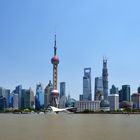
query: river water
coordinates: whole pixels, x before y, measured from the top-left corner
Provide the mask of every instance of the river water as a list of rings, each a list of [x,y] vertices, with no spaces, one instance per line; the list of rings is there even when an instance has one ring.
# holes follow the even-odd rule
[[[139,140],[140,138],[140,115],[119,115],[89,114],[62,114],[54,115],[50,114],[46,115],[30,114],[26,115],[4,114],[0,114],[0,140]]]

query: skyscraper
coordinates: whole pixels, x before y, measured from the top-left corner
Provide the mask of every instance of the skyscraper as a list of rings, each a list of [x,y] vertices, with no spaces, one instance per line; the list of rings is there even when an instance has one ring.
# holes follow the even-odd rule
[[[3,89],[4,88],[0,87],[0,97],[3,96]]]
[[[55,35],[54,50],[54,55],[52,59],[51,60],[51,61],[53,65],[53,89],[51,95],[51,105],[57,107],[58,107],[59,102],[58,101],[59,93],[57,87],[58,73],[58,69],[59,59],[57,55],[57,51],[56,40],[56,35]]]
[[[53,86],[50,80],[49,82],[45,89],[44,100],[44,108],[47,109],[47,108],[51,103],[51,93],[53,89]]]
[[[9,99],[9,108],[13,108],[13,100],[14,92],[13,90],[10,94]],[[18,97],[18,96],[17,95],[17,97]]]
[[[4,112],[7,107],[6,102],[6,98],[2,96],[0,96],[0,110],[4,110]]]
[[[19,98],[17,93],[16,93],[14,94],[13,95],[13,109],[15,110],[19,109],[19,102],[18,104],[19,100],[18,102]]]
[[[22,85],[18,85],[14,91],[15,94],[18,94],[18,99],[19,97],[18,102],[18,107],[21,108],[21,104],[22,92]]]
[[[21,104],[21,109],[31,108],[30,107],[30,90],[26,89],[22,89],[22,93]]]
[[[31,109],[35,108],[35,98],[33,90],[30,88],[29,87],[30,97],[30,108],[33,108]]]
[[[110,105],[110,110],[118,110],[119,108],[119,95],[117,94],[111,94],[108,98]]]
[[[91,68],[85,68],[84,70],[83,83],[83,100],[87,100],[91,101],[92,100],[92,96],[91,85]]]
[[[140,93],[140,87],[138,87],[138,93]]]
[[[62,96],[66,96],[66,83],[65,82],[61,82],[60,85],[60,100]]]
[[[60,85],[60,94],[59,107],[61,108],[65,108],[66,102],[67,101],[66,94],[66,83],[65,82],[61,82]]]
[[[95,80],[95,89],[94,100],[102,100],[103,92],[103,82],[102,77],[96,77]]]
[[[83,101],[83,95],[81,93],[79,96],[79,101]]]
[[[103,59],[103,68],[102,72],[103,84],[103,95],[105,100],[109,99],[108,98],[108,74],[107,63],[107,59]]]
[[[26,108],[25,105],[26,96],[27,90],[26,89],[22,89],[21,94],[21,95],[20,99],[21,97],[20,101],[21,103],[19,108],[21,109],[25,109]]]
[[[35,103],[36,108],[37,110],[44,109],[44,91],[43,87],[41,83],[39,83],[38,85],[37,83],[36,90]]]
[[[135,93],[131,95],[131,100],[133,103],[133,109],[140,109],[140,94],[139,93]]]
[[[4,89],[4,93],[3,97],[5,97],[6,101],[6,107],[9,108],[10,106],[10,89]]]
[[[115,87],[115,85],[112,85],[112,88],[110,90],[110,94],[119,94],[119,92],[118,88]]]
[[[119,96],[120,96],[120,102],[125,101],[131,102],[130,101],[130,86],[128,85],[123,85],[122,87],[122,91],[121,89]]]
[[[9,93],[10,90],[5,89],[1,87],[0,88],[0,110],[4,110],[8,108],[9,106],[9,101],[10,91]]]
[[[5,98],[6,104],[5,108],[9,108],[10,104],[10,91],[11,90],[7,89],[0,87],[0,98],[1,96]]]

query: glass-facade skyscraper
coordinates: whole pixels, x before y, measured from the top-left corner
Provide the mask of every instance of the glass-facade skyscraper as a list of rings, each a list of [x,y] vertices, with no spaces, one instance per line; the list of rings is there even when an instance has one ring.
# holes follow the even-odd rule
[[[130,85],[123,85],[122,88],[122,90],[120,90],[119,97],[120,102],[125,101],[131,102],[130,101],[130,96],[131,98],[130,94],[131,90],[130,89]]]
[[[11,90],[7,89],[0,87],[0,97],[4,97],[0,99],[4,99],[5,103],[4,108],[6,108],[4,109],[9,108],[10,104],[10,91]]]
[[[37,84],[36,89],[36,95],[35,99],[36,107],[37,110],[44,109],[44,90],[42,84],[38,83],[40,84]]]
[[[60,100],[61,98],[61,97],[66,96],[66,83],[65,82],[61,82],[60,85]]]
[[[91,68],[85,68],[84,70],[83,83],[83,100],[87,100],[91,101],[92,100],[92,96],[91,83]]]
[[[31,109],[35,108],[35,99],[34,92],[31,88],[30,86],[29,90],[30,94],[30,108],[33,108]]]
[[[17,86],[15,90],[11,93],[10,98],[10,107],[13,107],[15,109],[23,109],[34,108],[35,103],[34,92],[30,89],[32,88],[26,89],[22,89],[22,86]]]
[[[119,91],[117,87],[114,86],[116,85],[112,85],[112,88],[110,90],[110,94],[119,94]]]
[[[6,102],[6,98],[2,96],[0,96],[0,110],[5,110],[7,107]]]
[[[21,108],[23,106],[21,104],[22,100],[21,102],[22,98],[21,100],[22,96],[22,85],[18,85],[14,91],[14,94],[18,94],[18,99],[19,97],[18,102],[18,107]]]
[[[138,93],[140,93],[140,87],[138,87]]]
[[[51,103],[51,93],[53,89],[53,85],[50,80],[49,82],[45,89],[44,100],[44,107],[46,110]]]
[[[30,108],[30,90],[26,89],[22,89],[21,103],[21,109]]]
[[[12,106],[14,110],[20,109],[19,108],[19,103],[18,105],[19,100],[18,102],[19,99],[18,94],[14,93],[12,97]]]
[[[4,93],[3,97],[7,98],[6,99],[6,107],[9,108],[10,104],[10,90],[8,89],[4,89]]]
[[[95,80],[95,87],[94,100],[102,100],[103,92],[103,82],[102,77],[96,77]]]
[[[59,107],[61,108],[65,108],[66,106],[66,100],[67,102],[66,93],[66,82],[60,82],[60,94]]]
[[[108,74],[107,63],[107,59],[103,59],[103,68],[102,72],[103,84],[103,96],[105,100],[108,100]]]

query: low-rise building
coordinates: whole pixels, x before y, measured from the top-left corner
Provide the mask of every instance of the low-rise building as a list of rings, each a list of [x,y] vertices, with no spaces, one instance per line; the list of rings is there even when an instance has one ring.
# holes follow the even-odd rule
[[[75,107],[77,108],[77,112],[82,112],[86,110],[93,111],[99,111],[100,109],[100,101],[76,101],[76,103]]]
[[[103,111],[110,111],[110,105],[108,100],[104,99],[102,101],[101,99],[100,106],[100,110]]]

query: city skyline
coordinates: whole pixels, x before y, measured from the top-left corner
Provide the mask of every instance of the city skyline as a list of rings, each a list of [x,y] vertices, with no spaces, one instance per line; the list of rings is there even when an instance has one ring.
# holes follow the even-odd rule
[[[135,93],[140,84],[139,80],[140,74],[140,65],[139,67],[138,62],[140,47],[140,39],[139,41],[140,34],[139,21],[140,23],[139,14],[140,11],[139,6],[140,2],[136,0],[132,2],[124,0],[124,1],[111,2],[108,0],[105,2],[89,0],[85,2],[79,1],[67,1],[62,0],[61,2],[55,1],[45,1],[40,2],[36,1],[23,1],[25,2],[14,0],[16,1],[0,1],[0,16],[1,20],[0,27],[0,63],[1,67],[0,74],[1,75],[0,82],[1,86],[9,89],[13,89],[18,85],[22,84],[26,88],[32,87],[35,92],[35,87],[38,82],[44,83],[44,89],[50,79],[52,82],[52,66],[50,62],[53,52],[54,34],[57,33],[58,54],[60,59],[59,70],[59,76],[58,78],[59,82],[64,81],[67,83],[67,94],[70,94],[74,98],[78,99],[79,94],[82,94],[82,83],[83,69],[86,67],[92,67],[92,95],[94,95],[94,78],[102,76],[102,60],[105,55],[108,58],[109,90],[113,84],[120,89],[121,85],[125,85],[127,84],[131,86],[131,93]]]

